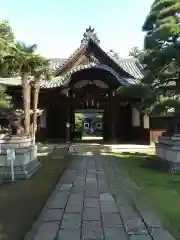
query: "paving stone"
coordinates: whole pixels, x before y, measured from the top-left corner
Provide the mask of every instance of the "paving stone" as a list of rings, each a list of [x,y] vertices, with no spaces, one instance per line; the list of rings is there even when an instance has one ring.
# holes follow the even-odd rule
[[[133,235],[129,237],[129,240],[153,240],[150,235]]]
[[[87,174],[86,177],[89,178],[96,178],[96,174],[91,173],[93,174]]]
[[[85,185],[85,181],[75,181],[73,185],[79,187],[84,187]]]
[[[96,188],[92,189],[94,188],[89,189],[87,188],[85,192],[85,196],[87,197],[91,197],[94,198],[92,197],[96,198],[99,197],[99,192]]]
[[[105,194],[100,194],[100,201],[103,202],[114,202],[113,196],[109,193],[103,193]]]
[[[127,206],[132,204],[132,203],[131,199],[125,196],[124,197],[122,192],[121,195],[122,196],[116,195],[115,200],[116,203],[118,207],[123,206]]]
[[[49,202],[48,202],[47,206],[49,207],[47,208],[56,209],[61,209],[65,208],[67,202],[66,198],[65,200],[63,199],[56,198],[58,199],[53,200]]]
[[[96,168],[92,169],[91,170],[89,169],[87,170],[87,174],[96,174]]]
[[[101,207],[101,212],[106,213],[104,212],[115,213],[119,212],[117,207],[115,203],[113,202],[102,202],[100,203]]]
[[[109,189],[108,187],[100,186],[98,188],[100,194],[105,193],[106,193],[110,190]]]
[[[83,193],[84,191],[84,187],[72,187],[71,193]]]
[[[59,189],[62,191],[66,190],[65,191],[72,189],[70,188],[72,188],[72,184],[62,184],[61,188]]]
[[[42,224],[38,230],[36,235],[35,236],[34,240],[54,240],[56,236],[58,231],[59,223],[55,222],[46,222]]]
[[[125,228],[120,227],[122,228],[109,228],[104,230],[105,240],[128,240],[128,238],[124,229]]]
[[[83,213],[83,221],[99,221],[101,220],[100,211],[100,207],[98,208],[84,208]]]
[[[63,229],[63,230],[61,229],[58,234],[57,240],[81,240],[80,235],[80,229]]]
[[[123,219],[126,218],[138,218],[138,216],[137,212],[135,212],[131,205],[127,205],[129,206],[120,206],[119,209],[121,215]]]
[[[80,201],[78,202],[83,201],[84,196],[83,193],[71,193],[69,199],[70,202],[73,201],[75,202]]]
[[[33,223],[32,230],[36,230],[41,226],[44,221],[44,217],[46,213],[48,210],[49,209],[45,206],[42,210],[35,222]]]
[[[64,200],[67,200],[69,198],[70,192],[71,191],[58,191],[54,196],[54,198],[60,198]]]
[[[85,181],[85,177],[86,179],[85,175],[81,175],[79,173],[75,180],[76,181]]]
[[[43,219],[45,221],[49,222],[54,221],[58,221],[60,222],[62,218],[63,210],[64,209],[47,209],[47,210]]]
[[[156,217],[158,216],[154,216],[154,214],[148,211],[148,212],[146,211],[147,212],[142,211],[144,212],[141,212],[141,214],[144,220],[148,226],[153,227],[160,227],[162,226],[160,220]]]
[[[87,177],[86,180],[86,184],[95,184],[96,185],[97,184],[97,180],[95,176],[95,178],[91,178]]]
[[[68,201],[68,203],[66,207],[65,212],[70,213],[77,213],[80,212],[78,213],[82,212],[83,203],[81,202]]]
[[[72,155],[72,161],[68,169],[64,173],[36,222],[25,240],[65,240],[71,239],[76,240],[91,240],[96,239],[101,240],[128,240],[175,240],[170,234],[162,228],[159,220],[156,215],[152,212],[147,203],[141,195],[138,188],[129,177],[125,169],[112,157],[98,156],[86,156],[86,151],[83,146],[77,145],[79,150],[75,149],[77,153],[82,152],[84,156]],[[137,203],[136,207],[139,212],[133,209],[132,200]],[[146,226],[149,227],[147,232]],[[151,232],[151,237],[148,231]],[[90,145],[86,148],[89,149]],[[58,237],[56,238],[57,233]]]
[[[65,213],[63,216],[62,222],[60,228],[61,229],[73,229],[80,228],[81,226],[81,214],[77,213]]]
[[[126,230],[129,235],[143,235],[148,233],[147,230],[147,229],[142,221],[142,219],[140,218],[125,218],[124,220],[123,218],[124,225]]]
[[[99,240],[104,239],[103,235],[103,231],[101,227],[101,222],[99,221],[85,221],[83,222],[82,231],[82,239],[85,240],[95,239]]]
[[[123,224],[121,219],[119,213],[102,213],[102,217],[103,227],[104,229],[109,228],[115,228],[122,227]]]
[[[100,206],[99,198],[85,198],[84,203],[84,207],[93,208],[101,207]]]
[[[175,240],[170,233],[165,230],[161,228],[155,227],[148,227],[148,228],[150,232],[153,237],[153,240]]]

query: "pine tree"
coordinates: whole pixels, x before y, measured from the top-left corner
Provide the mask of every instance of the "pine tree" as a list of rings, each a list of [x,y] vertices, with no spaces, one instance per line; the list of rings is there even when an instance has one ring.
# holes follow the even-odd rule
[[[154,104],[154,111],[166,111],[170,108],[174,108],[177,116],[175,121],[173,123],[173,129],[179,121],[180,109],[180,0],[154,0],[149,13],[147,17],[143,26],[143,30],[146,34],[145,39],[145,50],[148,50],[150,54],[148,56],[146,60],[147,62],[147,70],[145,78],[146,82],[152,85],[154,85],[162,97],[158,99],[159,101]],[[171,127],[171,135],[172,133],[172,125]]]

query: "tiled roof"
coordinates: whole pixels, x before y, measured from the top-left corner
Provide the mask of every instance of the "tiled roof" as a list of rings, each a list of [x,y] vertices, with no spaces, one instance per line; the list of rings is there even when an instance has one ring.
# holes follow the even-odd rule
[[[75,50],[68,58],[64,60],[60,66],[56,69],[54,69],[54,74],[58,74],[65,65],[69,63],[68,62],[76,56],[79,52],[83,51],[83,49],[85,49],[88,44],[89,43],[83,43],[85,44],[81,44],[80,47]]]
[[[88,27],[83,35],[83,40],[82,38],[81,43],[79,47],[61,64],[60,65],[54,72],[55,74],[60,72],[63,67],[74,57],[79,53],[88,47],[89,42],[92,41],[96,44],[99,44],[100,42],[95,32],[94,31],[94,27],[93,29],[90,25],[89,28]]]
[[[143,77],[143,67],[139,62],[137,59],[133,58],[126,59],[120,58],[118,54],[111,50],[110,52],[105,52],[110,58],[118,64],[121,68],[131,76],[136,79],[142,79]],[[99,48],[104,52],[104,51],[99,45],[100,41],[97,36],[94,29],[90,25],[89,28],[88,27],[83,35],[83,38],[80,45],[67,59],[63,59],[63,61],[59,60],[60,61],[59,65],[54,71],[55,74],[60,74],[63,67],[67,64],[79,53],[80,53],[88,47],[90,42],[94,43]]]
[[[41,84],[41,88],[52,88],[56,87],[63,86],[69,83],[72,74],[81,70],[86,69],[92,68],[99,69],[107,71],[117,78],[120,84],[126,85],[127,84],[132,84],[137,82],[137,79],[131,78],[126,78],[122,77],[115,71],[110,67],[109,66],[93,62],[92,63],[86,64],[82,64],[74,67],[67,72],[60,76],[52,78],[51,80],[42,80]],[[0,78],[0,84],[8,86],[20,86],[21,84],[21,77],[16,77],[14,78]]]
[[[111,52],[106,54],[108,54],[111,58],[112,59],[126,72],[136,79],[142,79],[144,77],[143,72],[143,68],[139,61],[137,59],[133,58],[129,58],[125,59],[121,58],[116,54],[112,54]]]
[[[120,76],[111,68],[106,65],[96,63],[92,62],[94,63],[84,64],[83,64],[76,66],[70,70],[66,73],[59,77],[53,78],[51,81],[47,80],[42,81],[41,86],[41,88],[52,88],[60,86],[64,86],[68,84],[71,79],[71,76],[72,74],[81,70],[93,68],[95,69],[99,69],[107,71],[112,74],[112,75],[116,77],[120,84],[124,84],[123,85],[136,83],[136,80],[132,78],[124,78]]]
[[[138,79],[142,79],[143,77],[143,68],[140,64],[137,59],[131,58],[127,59],[123,59],[118,56],[119,55],[112,52],[106,54],[115,62],[126,72],[132,77],[127,78],[123,78],[116,73],[113,69],[105,65],[103,65],[97,62],[98,61],[93,61],[93,63],[83,65],[83,64],[79,65],[64,73],[61,72],[61,69],[69,63],[77,54],[81,54],[85,50],[86,50],[90,41],[93,41],[94,44],[99,44],[99,43],[99,39],[96,43],[95,39],[98,39],[95,33],[94,34],[94,29],[90,27],[90,28],[86,29],[87,34],[84,35],[86,41],[81,41],[79,48],[77,48],[70,57],[66,59],[64,58],[55,58],[49,59],[50,61],[50,70],[55,74],[59,73],[60,76],[53,78],[50,80],[43,80],[41,84],[42,89],[43,88],[52,88],[58,86],[62,86],[63,84],[67,84],[71,77],[72,73],[79,71],[86,68],[102,68],[107,71],[111,72],[119,81],[122,84],[130,84],[135,83]],[[20,76],[15,78],[0,78],[0,84],[16,86],[21,85],[21,80]],[[101,47],[98,45],[99,49]]]
[[[136,79],[142,79],[144,75],[143,74],[143,68],[142,66],[137,59],[133,58],[126,58],[128,59],[118,58],[120,59],[115,58],[108,53],[107,53],[122,69]],[[60,70],[58,69],[62,67],[75,55],[75,51],[68,59],[56,59],[56,62],[53,62],[53,66],[52,70],[55,72]],[[81,48],[77,49],[80,50],[80,49]]]
[[[50,70],[54,71],[58,68],[63,65],[63,63],[67,60],[64,58],[53,58],[49,59],[50,61]]]
[[[133,77],[136,79],[141,79],[143,78],[142,67],[141,68],[140,64],[137,59],[132,58],[130,59],[123,59],[118,62],[119,64],[122,68],[124,70],[128,73]]]

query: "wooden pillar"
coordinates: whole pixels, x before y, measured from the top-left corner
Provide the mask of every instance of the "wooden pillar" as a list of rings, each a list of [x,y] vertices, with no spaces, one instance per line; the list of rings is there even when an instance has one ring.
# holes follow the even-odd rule
[[[116,111],[115,107],[112,107],[111,115],[111,119],[110,117],[111,120],[110,123],[111,129],[110,127],[111,131],[111,140],[114,141],[116,140],[116,132],[115,128],[116,122]]]
[[[143,129],[144,127],[143,132],[143,139],[146,144],[150,144],[150,129],[149,116],[145,114],[144,116],[143,114]]]
[[[70,102],[71,98],[70,100],[71,95],[72,95],[70,90],[68,90],[67,95],[68,99],[69,97],[67,107],[67,112],[66,127],[66,142],[69,143],[71,139],[71,107]]]
[[[70,138],[72,141],[73,137],[73,134],[72,134],[75,130],[75,115],[72,108],[71,107],[71,112],[70,117],[71,115],[71,121],[70,134]]]
[[[117,116],[117,106],[114,100],[113,102],[113,96],[110,96],[111,100],[109,108],[110,107],[109,115],[110,113],[110,123],[109,121],[110,127],[110,135],[111,141],[116,141],[116,122],[117,118],[116,120]]]

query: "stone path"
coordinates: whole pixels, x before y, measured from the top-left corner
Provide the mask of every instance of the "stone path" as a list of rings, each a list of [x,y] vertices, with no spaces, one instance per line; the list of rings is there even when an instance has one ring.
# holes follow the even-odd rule
[[[128,177],[124,169],[119,166],[114,158],[106,156],[80,156],[74,155],[71,164],[60,180],[56,188],[51,195],[38,219],[29,233],[24,240],[91,240],[96,239],[101,240],[173,240],[174,238],[166,231],[162,227],[160,222],[155,214],[150,210],[145,198],[141,197],[137,194],[138,190],[134,184]],[[135,209],[132,200],[138,204]]]

